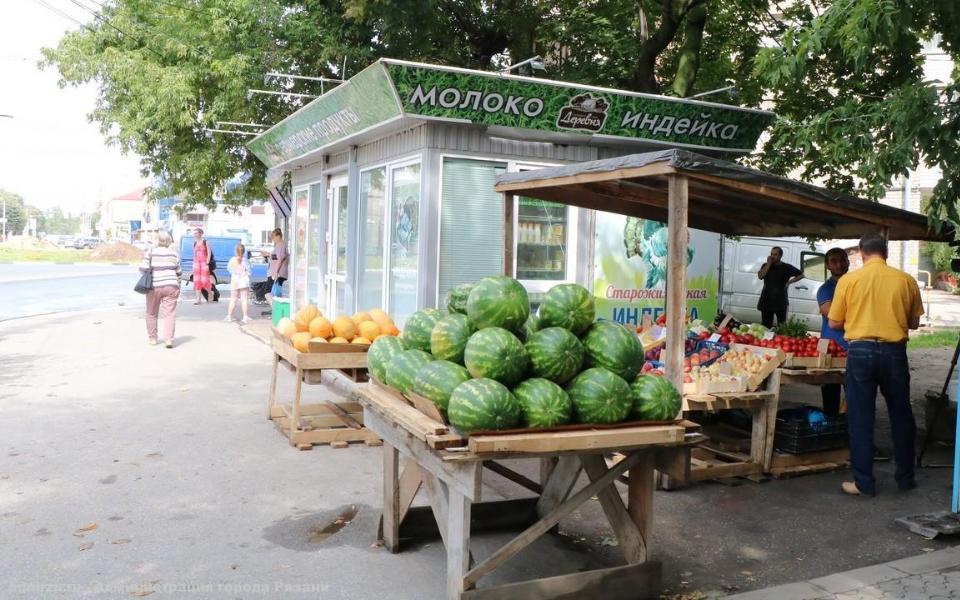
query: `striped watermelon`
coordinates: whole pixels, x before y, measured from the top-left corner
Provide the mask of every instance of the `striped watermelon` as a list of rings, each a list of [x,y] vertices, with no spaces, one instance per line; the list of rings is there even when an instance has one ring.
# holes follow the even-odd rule
[[[468,340],[464,354],[464,364],[473,377],[494,379],[506,385],[512,385],[521,379],[525,372],[529,363],[527,352],[519,339],[507,330],[496,327],[490,327],[476,332]]]
[[[473,431],[509,429],[517,426],[521,416],[521,405],[509,390],[495,379],[470,379],[456,387],[451,395],[447,410],[450,424],[462,433],[469,433]]]
[[[665,377],[654,375],[641,375],[631,383],[632,407],[632,418],[639,420],[655,420],[659,421],[675,419],[679,413],[682,405],[681,395],[672,383]]]
[[[395,355],[407,349],[404,343],[400,338],[391,336],[382,336],[373,342],[368,351],[368,368],[378,381],[386,384],[386,369],[390,359]]]
[[[573,405],[567,393],[555,383],[546,379],[538,378],[532,378],[522,382],[513,389],[513,393],[521,405],[523,422],[526,427],[551,427],[569,423],[573,414]]]
[[[421,369],[434,360],[430,354],[420,350],[410,349],[399,353],[392,357],[387,365],[386,372],[386,383],[390,386],[405,394],[412,388],[415,379]]]
[[[559,384],[564,383],[573,377],[580,371],[584,358],[584,349],[579,339],[569,330],[559,327],[548,327],[532,334],[525,345],[531,364],[531,371],[534,376],[544,378]]]
[[[415,378],[412,390],[421,396],[432,401],[442,412],[446,412],[450,396],[455,388],[460,384],[470,379],[470,375],[464,367],[446,360],[436,360],[423,367]]]
[[[582,335],[593,323],[595,319],[595,313],[594,298],[586,288],[577,284],[561,284],[552,287],[545,296],[539,308],[538,315],[542,327],[562,327],[571,331],[577,335]]]
[[[462,364],[464,352],[467,342],[474,330],[467,317],[463,314],[453,313],[440,319],[433,328],[430,340],[431,353],[438,359],[447,360]]]
[[[541,328],[539,317],[532,312],[525,322],[523,326],[516,334],[518,338],[525,342],[529,340],[530,335],[537,331]]]
[[[586,357],[585,363],[589,367],[603,367],[610,370],[629,382],[635,379],[643,365],[644,357],[643,348],[635,332],[619,324],[607,321],[602,321],[594,324],[588,331],[583,340]]]
[[[404,326],[404,330],[401,336],[408,348],[421,350],[426,352],[430,352],[431,335],[433,328],[442,315],[437,309],[427,308],[412,314],[407,320]]]
[[[471,291],[474,286],[472,283],[466,283],[452,288],[448,291],[446,304],[449,312],[454,313],[466,314],[466,310],[467,300]]]
[[[595,367],[583,371],[572,380],[566,389],[574,406],[577,421],[581,423],[598,423],[605,424],[614,423],[624,420],[631,411],[632,403],[630,386],[624,379],[605,368]]]
[[[515,279],[504,276],[494,276],[481,279],[470,292],[467,303],[467,314],[477,329],[492,327],[499,327],[512,331],[519,331],[530,314],[529,299],[525,288]]]

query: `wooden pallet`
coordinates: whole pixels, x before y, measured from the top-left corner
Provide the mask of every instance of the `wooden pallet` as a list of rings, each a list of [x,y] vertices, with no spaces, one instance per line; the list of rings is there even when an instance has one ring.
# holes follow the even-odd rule
[[[845,469],[849,464],[849,452],[847,448],[796,455],[778,452],[774,454],[769,473],[778,479]]]

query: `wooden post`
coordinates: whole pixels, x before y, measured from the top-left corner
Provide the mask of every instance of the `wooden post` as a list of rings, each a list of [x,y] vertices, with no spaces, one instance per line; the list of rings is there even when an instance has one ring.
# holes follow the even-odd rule
[[[678,390],[683,390],[683,366],[685,327],[686,267],[688,230],[688,179],[683,175],[670,175],[668,186],[668,244],[666,321],[667,327],[665,367],[668,377]]]
[[[651,554],[654,490],[655,486],[654,477],[655,459],[653,451],[639,450],[641,455],[636,465],[630,468],[628,484],[628,503],[627,510],[631,518],[636,525],[643,542],[643,553],[639,560],[647,560]]]
[[[273,413],[273,408],[276,402],[276,396],[277,376],[279,359],[279,355],[274,352],[273,355],[272,372],[268,402],[267,420],[272,419]]]
[[[382,447],[383,459],[383,484],[384,504],[382,520],[384,546],[392,553],[399,552],[400,499],[399,480],[399,453],[397,449],[386,442]]]
[[[446,551],[447,555],[447,567],[446,596],[447,600],[459,600],[466,586],[464,578],[469,568],[470,542],[471,501],[457,490],[451,487],[447,490],[448,501]]]
[[[508,192],[504,194],[504,238],[503,271],[506,276],[515,277],[514,260],[514,211],[515,197],[512,193]]]

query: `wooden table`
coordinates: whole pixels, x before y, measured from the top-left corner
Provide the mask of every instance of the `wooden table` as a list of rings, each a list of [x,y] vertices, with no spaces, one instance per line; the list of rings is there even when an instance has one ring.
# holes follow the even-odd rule
[[[338,352],[310,353],[299,352],[290,343],[275,336],[272,340],[273,361],[268,403],[267,418],[273,420],[288,439],[290,444],[301,449],[309,449],[314,444],[330,443],[335,445],[361,441],[373,444],[379,443],[379,437],[364,427],[362,409],[358,402],[334,402],[328,400],[322,403],[301,405],[302,383],[320,383],[321,371],[328,369],[366,369],[368,355],[364,352]],[[295,375],[295,390],[291,404],[278,403],[276,397],[278,373],[281,362],[286,363]]]
[[[383,439],[383,478],[384,505],[381,534],[386,549],[398,553],[401,538],[424,536],[438,531],[447,551],[446,599],[501,600],[520,598],[601,597],[609,600],[659,597],[661,563],[649,560],[655,468],[665,472],[681,472],[685,469],[683,449],[691,441],[679,425],[636,426],[610,429],[471,436],[466,446],[458,449],[447,447],[456,435],[403,400],[400,396],[371,383],[359,386],[365,425]],[[559,521],[593,497],[597,497],[624,554],[626,566],[569,574],[494,587],[476,588],[479,581],[539,537],[555,528]],[[477,563],[470,550],[470,533],[512,526],[525,528],[520,535]],[[482,479],[486,470],[494,471],[536,495],[526,498],[482,502]],[[539,483],[496,461],[510,458],[528,458],[540,461]],[[626,506],[614,484],[618,477],[630,472]],[[430,508],[410,507],[420,490],[426,491]],[[619,451],[623,457],[608,466],[604,454]],[[574,492],[581,471],[586,473],[589,483]]]

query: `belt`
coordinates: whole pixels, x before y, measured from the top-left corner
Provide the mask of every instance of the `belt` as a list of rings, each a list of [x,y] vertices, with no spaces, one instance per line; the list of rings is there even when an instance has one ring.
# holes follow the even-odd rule
[[[880,338],[859,338],[861,339],[850,340],[848,344],[868,344],[877,345],[882,344],[900,346],[906,345],[906,341],[894,342],[890,342]]]

